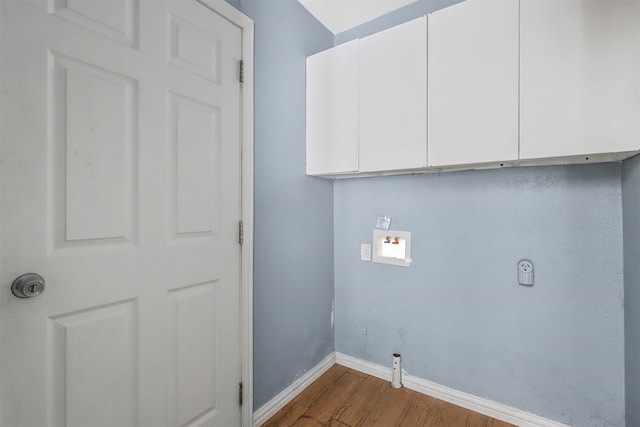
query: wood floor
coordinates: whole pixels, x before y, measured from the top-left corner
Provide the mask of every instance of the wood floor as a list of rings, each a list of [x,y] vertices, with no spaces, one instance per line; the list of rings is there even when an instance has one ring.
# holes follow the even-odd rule
[[[427,426],[454,427],[511,427],[512,425],[439,400],[405,388],[393,389],[388,382],[339,365],[334,365],[292,401],[267,421],[262,427],[317,426],[342,427],[371,426],[390,427],[394,426],[411,427]]]

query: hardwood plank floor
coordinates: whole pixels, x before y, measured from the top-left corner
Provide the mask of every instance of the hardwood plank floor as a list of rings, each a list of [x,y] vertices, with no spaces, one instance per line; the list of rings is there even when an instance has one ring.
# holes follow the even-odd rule
[[[394,426],[403,427],[513,427],[512,425],[405,388],[393,389],[388,382],[339,365],[334,365],[292,401],[261,426],[266,427],[362,427],[369,426],[390,427]]]

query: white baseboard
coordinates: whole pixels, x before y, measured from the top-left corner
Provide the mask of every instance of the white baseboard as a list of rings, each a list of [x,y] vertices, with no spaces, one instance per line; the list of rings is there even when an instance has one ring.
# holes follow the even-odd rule
[[[497,419],[523,427],[568,427],[567,425],[508,406],[453,389],[427,380],[409,375],[403,372],[402,381],[404,387],[442,400]],[[387,367],[352,357],[336,351],[335,356],[336,363],[391,382],[391,366]]]
[[[505,405],[485,399],[441,385],[421,378],[402,373],[402,382],[404,387],[442,400],[491,417],[503,421],[522,427],[568,427],[567,425]],[[353,357],[339,352],[335,352],[329,355],[313,368],[268,402],[255,412],[253,416],[253,426],[257,427],[264,423],[298,395],[332,366],[337,363],[341,365],[387,381],[391,381],[391,366],[387,367]]]
[[[331,353],[314,367],[292,383],[292,384],[269,401],[253,413],[253,426],[258,427],[264,423],[298,395],[332,366],[336,363],[336,353]]]

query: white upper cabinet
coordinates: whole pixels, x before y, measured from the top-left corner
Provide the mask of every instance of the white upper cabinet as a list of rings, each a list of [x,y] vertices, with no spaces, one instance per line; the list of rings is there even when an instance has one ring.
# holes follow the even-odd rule
[[[429,15],[428,43],[428,150],[429,166],[439,167],[443,166],[497,162],[518,160],[518,55],[519,47],[518,0],[468,0]]]
[[[520,159],[534,159],[631,151],[640,149],[640,3],[636,0],[591,0],[587,1],[565,0],[561,1],[521,0],[521,50]]]
[[[467,0],[428,15],[359,40],[350,42],[309,57],[307,63],[307,174],[329,176],[439,171],[525,165],[540,165],[621,160],[640,152],[640,0]]]
[[[368,172],[423,168],[427,166],[426,104],[427,76],[427,20],[426,16],[367,37],[360,40],[359,95],[359,139],[360,143],[359,172]]]
[[[307,136],[306,171],[307,175],[327,175],[358,172],[358,39],[316,54],[307,58],[306,127]]]

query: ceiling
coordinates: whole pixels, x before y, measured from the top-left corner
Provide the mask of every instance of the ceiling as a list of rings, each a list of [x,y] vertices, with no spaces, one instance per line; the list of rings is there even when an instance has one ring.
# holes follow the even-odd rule
[[[334,34],[340,33],[376,18],[411,3],[416,0],[298,0],[309,12]]]

